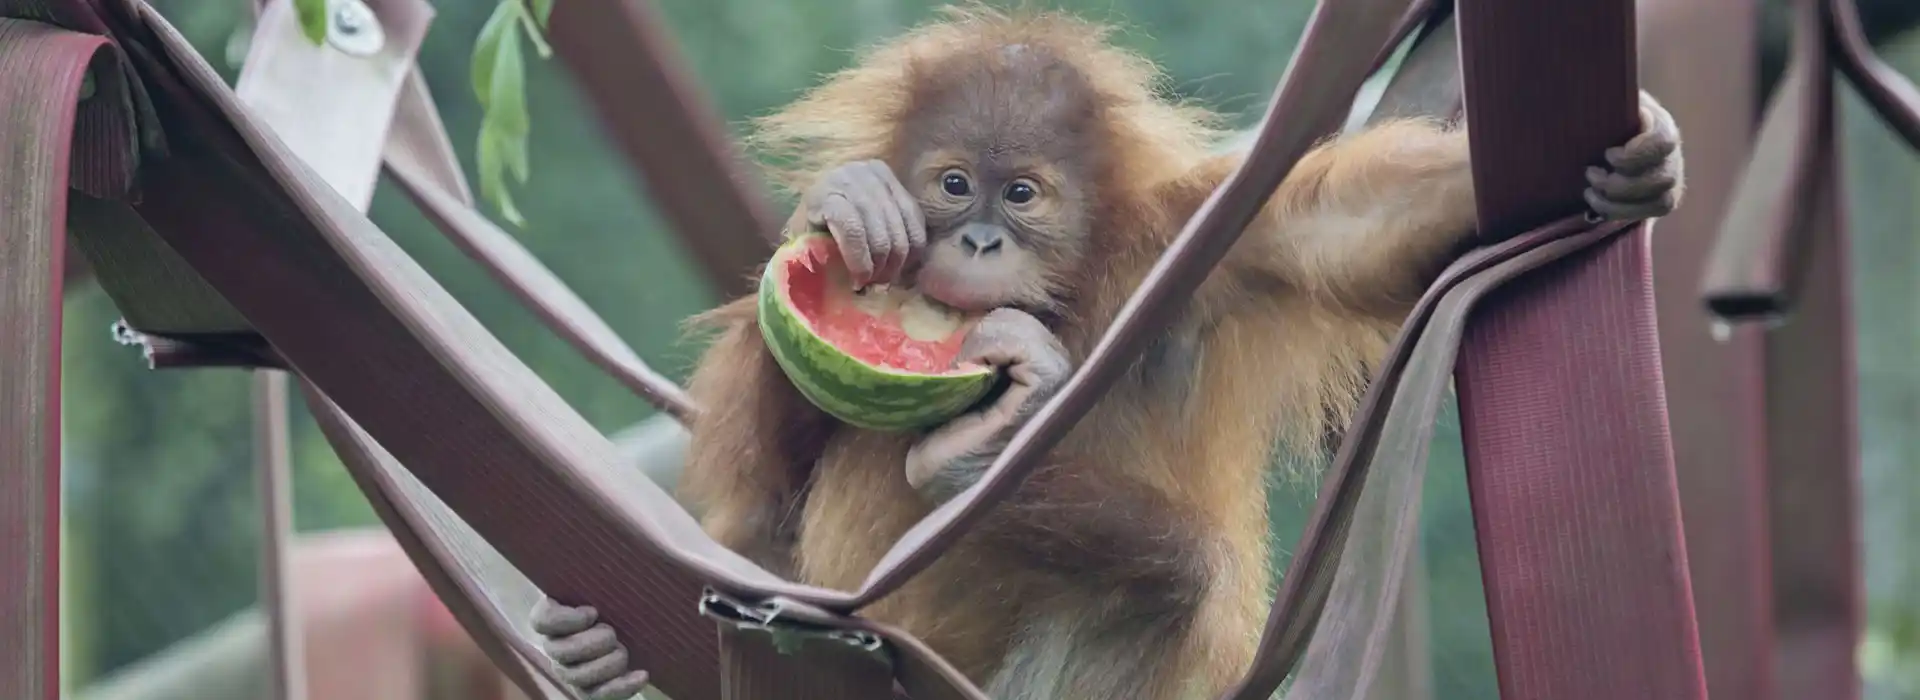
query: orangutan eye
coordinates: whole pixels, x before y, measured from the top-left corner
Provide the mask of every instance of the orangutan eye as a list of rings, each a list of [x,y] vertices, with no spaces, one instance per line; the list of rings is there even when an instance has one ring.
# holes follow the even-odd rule
[[[953,197],[964,197],[969,195],[972,191],[970,182],[964,174],[958,171],[949,171],[942,177],[942,190]]]
[[[1037,196],[1038,191],[1030,181],[1022,179],[1009,184],[1003,195],[1004,199],[1010,203],[1018,205],[1030,202]]]

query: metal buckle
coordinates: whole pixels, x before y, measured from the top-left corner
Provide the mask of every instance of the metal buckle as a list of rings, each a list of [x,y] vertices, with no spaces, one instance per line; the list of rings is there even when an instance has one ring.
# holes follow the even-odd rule
[[[823,640],[847,646],[864,653],[882,657],[883,640],[876,634],[863,630],[851,629],[836,623],[837,616],[797,601],[776,597],[757,603],[749,603],[721,593],[709,587],[704,590],[699,605],[699,614],[741,631],[754,631],[767,634],[777,652],[790,656],[809,640]]]

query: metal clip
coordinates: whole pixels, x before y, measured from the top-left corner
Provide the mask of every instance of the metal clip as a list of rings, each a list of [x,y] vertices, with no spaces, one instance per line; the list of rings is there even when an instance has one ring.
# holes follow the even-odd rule
[[[750,630],[768,634],[773,647],[782,655],[792,655],[808,640],[824,640],[846,645],[861,652],[882,656],[883,639],[868,631],[848,628],[835,624],[833,614],[798,602],[778,597],[756,604],[747,603],[708,588],[703,591],[699,606],[699,614],[741,630]]]
[[[385,37],[383,28],[376,13],[362,0],[335,0],[331,4],[328,20],[327,42],[343,53],[358,57],[366,57],[377,53],[383,48]]]

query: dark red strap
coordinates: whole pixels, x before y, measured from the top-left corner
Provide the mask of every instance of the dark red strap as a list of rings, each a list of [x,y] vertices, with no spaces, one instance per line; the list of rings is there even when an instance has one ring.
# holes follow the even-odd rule
[[[1681,208],[1658,222],[1653,241],[1662,355],[1694,598],[1709,698],[1785,700],[1772,692],[1775,645],[1770,609],[1764,439],[1754,421],[1761,405],[1764,330],[1754,327],[1718,336],[1696,292],[1737,180],[1754,150],[1759,82],[1759,4],[1750,0],[1653,0],[1641,2],[1643,84],[1674,114],[1686,144],[1686,196]]]
[[[60,696],[59,624],[60,460],[60,354],[63,257],[70,169],[87,166],[74,163],[75,118],[84,74],[96,56],[112,56],[105,40],[32,21],[0,19],[0,146],[0,256],[0,336],[0,697],[28,700],[57,700]]]
[[[520,616],[531,610],[539,592],[405,470],[379,444],[311,383],[303,383],[301,393],[321,430],[377,514],[438,597],[506,677],[532,699],[555,700],[564,696],[555,689],[563,686],[523,631]]]
[[[1463,437],[1502,700],[1705,699],[1705,690],[1694,618],[1662,382],[1647,230],[1642,226],[1506,285],[1488,297],[1468,328],[1457,371]],[[1507,0],[1459,1],[1463,75],[1482,230],[1494,238],[1582,208],[1583,172],[1606,149],[1638,131],[1633,2],[1605,0],[1573,4]]]

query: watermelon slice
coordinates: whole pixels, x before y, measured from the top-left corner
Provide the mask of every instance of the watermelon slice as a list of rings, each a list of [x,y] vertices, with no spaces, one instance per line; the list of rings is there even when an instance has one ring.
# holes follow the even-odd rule
[[[835,241],[824,233],[795,236],[776,250],[759,281],[758,324],[778,364],[804,396],[825,411],[850,424],[868,429],[894,431],[919,429],[937,425],[966,410],[991,390],[996,374],[993,367],[954,363],[965,337],[979,316],[960,313],[912,290],[876,285],[856,293]]]

